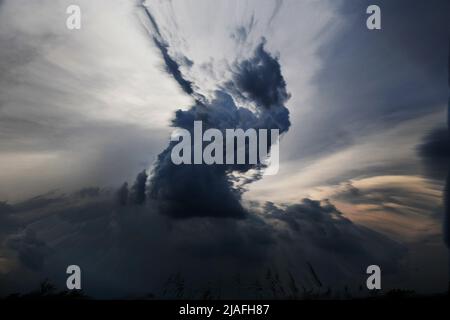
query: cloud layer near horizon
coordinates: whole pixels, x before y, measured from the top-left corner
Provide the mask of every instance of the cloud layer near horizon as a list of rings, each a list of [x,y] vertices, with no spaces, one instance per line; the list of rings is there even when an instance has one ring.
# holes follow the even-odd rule
[[[48,278],[61,288],[65,282],[65,274],[60,272],[68,265],[75,262],[83,269],[83,282],[87,293],[99,297],[125,297],[130,294],[144,296],[150,293],[161,295],[166,281],[179,273],[186,283],[186,296],[199,297],[196,290],[202,291],[209,286],[220,286],[222,297],[236,298],[235,276],[239,276],[243,286],[253,286],[258,280],[265,289],[261,296],[271,297],[273,293],[265,280],[268,270],[278,274],[282,281],[287,283],[292,275],[300,288],[326,291],[329,286],[338,293],[346,285],[356,292],[360,282],[365,278],[364,271],[361,267],[375,261],[383,264],[386,279],[390,279],[398,270],[405,248],[381,235],[368,229],[354,224],[343,216],[331,203],[305,199],[296,205],[278,206],[271,203],[250,208],[246,219],[192,218],[188,220],[174,220],[158,212],[156,204],[152,201],[143,206],[134,204],[120,206],[114,203],[112,194],[106,190],[86,189],[71,195],[50,194],[41,196],[13,206],[3,205],[0,209],[1,225],[5,227],[0,234],[3,245],[1,250],[3,258],[9,261],[0,274],[3,295],[17,290],[25,292],[35,288],[43,278]],[[255,297],[255,290],[243,290],[242,297]],[[321,285],[310,272],[308,265],[312,265]],[[168,292],[167,297],[175,298],[174,292]],[[216,296],[220,290],[213,290]]]

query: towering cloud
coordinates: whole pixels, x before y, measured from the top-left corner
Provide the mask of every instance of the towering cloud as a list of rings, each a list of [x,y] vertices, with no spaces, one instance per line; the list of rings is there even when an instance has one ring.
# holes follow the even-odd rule
[[[194,121],[202,121],[204,129],[215,128],[225,133],[225,129],[277,129],[282,133],[287,132],[290,126],[288,110],[285,105],[289,97],[278,59],[266,51],[264,38],[256,48],[250,58],[235,62],[231,69],[232,77],[222,87],[217,89],[212,100],[208,100],[200,94],[192,91],[191,83],[183,78],[178,65],[168,54],[168,50],[157,23],[148,8],[144,7],[151,26],[152,36],[163,57],[167,72],[172,75],[187,94],[192,94],[195,104],[187,110],[178,110],[172,122],[172,127],[186,129],[193,135]],[[243,217],[245,212],[240,202],[240,197],[242,189],[233,185],[233,173],[244,174],[253,169],[257,171],[264,168],[260,160],[256,165],[176,165],[172,163],[170,155],[175,144],[173,141],[160,155],[152,173],[149,188],[149,196],[157,201],[163,213],[179,218],[198,216],[231,217]],[[255,109],[236,105],[237,101],[251,105]],[[260,176],[255,173],[252,179],[256,179]],[[274,142],[270,138],[269,147]],[[247,178],[246,183],[252,180]]]

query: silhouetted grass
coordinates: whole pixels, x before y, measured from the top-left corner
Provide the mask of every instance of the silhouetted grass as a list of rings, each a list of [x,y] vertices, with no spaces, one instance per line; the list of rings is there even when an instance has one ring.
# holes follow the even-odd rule
[[[7,300],[10,299],[12,300],[15,299],[49,300],[74,299],[90,299],[90,297],[86,295],[80,290],[66,290],[58,291],[57,288],[46,279],[40,284],[39,288],[26,294],[14,293],[3,298]]]
[[[325,286],[311,264],[310,266],[311,275],[314,281],[312,286],[308,287],[302,283],[288,270],[285,277],[281,277],[276,268],[268,268],[264,276],[248,282],[244,281],[239,273],[233,277],[234,281],[228,282],[234,286],[226,288],[236,294],[232,299],[280,300],[365,300],[369,299],[373,300],[426,299],[431,299],[448,297],[448,293],[429,295],[420,295],[411,290],[395,289],[384,292],[380,290],[364,292],[363,286],[359,286],[353,290],[348,286],[338,289]],[[186,281],[180,272],[168,277],[162,288],[160,295],[148,294],[141,297],[133,297],[133,300],[218,300],[223,298],[224,287],[219,282],[217,286],[209,283],[204,288],[187,288]],[[49,280],[44,280],[37,289],[25,294],[15,293],[2,298],[5,300],[24,299],[42,300],[85,299],[93,299],[79,290],[58,290]]]

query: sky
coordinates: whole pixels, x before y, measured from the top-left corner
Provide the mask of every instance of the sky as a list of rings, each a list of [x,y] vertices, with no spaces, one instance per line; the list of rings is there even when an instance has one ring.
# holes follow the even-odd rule
[[[185,296],[195,297],[202,288],[211,287],[214,295],[226,297],[253,297],[253,290],[236,290],[240,286],[248,288],[274,274],[303,288],[326,291],[329,286],[337,294],[346,286],[357,289],[365,283],[367,265],[376,264],[383,269],[383,287],[409,289],[426,293],[442,292],[448,288],[448,205],[444,204],[449,160],[447,117],[449,93],[449,3],[445,1],[376,1],[381,8],[382,30],[366,29],[366,9],[372,1],[290,0],[227,1],[217,0],[168,1],[98,0],[94,1],[2,0],[0,10],[0,294],[31,291],[46,277],[64,290],[66,265],[77,264],[82,268],[85,291],[95,297],[134,297],[149,294],[172,297],[181,278],[186,282]],[[259,166],[175,166],[168,157],[174,145],[169,138],[175,128],[192,130],[193,120],[202,120],[209,128],[276,128],[280,130],[280,169],[277,175],[263,177]],[[66,29],[66,7],[72,3],[81,6],[82,26],[79,31]],[[283,295],[283,287],[263,292],[263,296]]]

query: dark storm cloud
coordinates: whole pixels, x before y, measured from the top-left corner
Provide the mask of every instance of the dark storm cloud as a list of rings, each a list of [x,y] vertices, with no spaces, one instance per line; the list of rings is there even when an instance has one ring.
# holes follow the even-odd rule
[[[183,128],[193,133],[194,121],[202,121],[204,130],[212,127],[223,131],[228,128],[233,129],[240,128],[245,130],[249,128],[258,129],[279,129],[281,134],[286,132],[290,126],[288,109],[284,105],[289,98],[278,60],[269,54],[264,47],[264,40],[256,49],[250,59],[236,62],[234,66],[233,77],[222,90],[216,92],[216,97],[211,101],[206,101],[203,97],[192,90],[191,83],[184,79],[177,65],[168,53],[168,45],[163,45],[164,40],[157,23],[149,9],[143,6],[152,27],[152,36],[163,57],[168,71],[186,92],[194,97],[196,104],[186,111],[178,110],[172,122],[173,127]],[[156,200],[160,211],[175,218],[185,218],[198,216],[229,217],[242,218],[246,214],[240,202],[242,189],[233,187],[232,181],[229,175],[230,171],[246,172],[253,168],[261,168],[263,164],[251,165],[174,165],[171,160],[171,152],[176,143],[172,141],[167,149],[160,154],[152,173],[149,185],[149,198]],[[256,105],[257,111],[253,112],[248,109],[237,106],[232,96],[251,102]],[[253,19],[245,32],[249,33],[254,23]],[[196,98],[201,96],[200,100]]]
[[[248,59],[236,64],[234,74],[233,81],[228,84],[227,88],[240,97],[252,101],[259,107],[261,106],[268,109],[273,106],[276,107],[283,106],[290,97],[286,90],[286,84],[281,72],[281,67],[277,59],[270,55],[264,48],[265,40],[263,39],[262,43],[257,47],[252,58]]]
[[[232,184],[227,175],[227,170],[233,169],[233,165],[175,165],[171,159],[171,151],[176,142],[171,142],[168,148],[158,156],[158,161],[155,167],[150,181],[149,192],[151,198],[156,199],[163,206],[162,211],[174,217],[208,216],[225,217],[244,217],[244,211],[240,203],[240,198],[238,192],[232,188]],[[231,97],[221,92],[216,99],[209,105],[205,105],[199,102],[187,111],[178,110],[173,121],[173,126],[193,131],[194,120],[203,120],[204,129],[211,127],[221,129],[243,127],[249,119],[249,124],[255,123],[256,119],[254,115],[245,109],[236,107]],[[249,165],[235,166],[244,171],[248,170]]]
[[[232,94],[222,91],[217,91],[215,99],[210,102],[198,102],[187,111],[178,110],[172,122],[173,126],[185,129],[193,133],[194,121],[202,121],[204,129],[215,128],[224,132],[226,128],[257,129],[279,129],[281,133],[285,133],[290,126],[288,109],[284,105],[289,97],[286,91],[286,84],[281,74],[279,61],[264,50],[264,41],[254,50],[254,56],[247,60],[236,63],[233,78],[225,85]],[[231,179],[228,175],[230,171],[246,172],[253,168],[262,168],[262,162],[255,165],[176,165],[172,163],[171,152],[176,143],[172,141],[168,148],[160,154],[152,175],[149,190],[151,198],[157,199],[162,211],[174,217],[210,216],[221,217],[243,217],[245,213],[240,203],[240,189],[233,188]],[[256,105],[256,113],[236,105],[231,95],[250,101]]]
[[[10,232],[5,245],[19,261],[23,271],[31,272],[37,281],[47,278],[63,289],[65,282],[65,268],[70,264],[76,263],[82,268],[85,292],[96,297],[123,297],[130,293],[143,296],[149,293],[160,295],[167,279],[176,274],[180,275],[185,283],[184,297],[200,297],[197,289],[213,284],[219,288],[213,290],[215,295],[220,290],[223,297],[236,297],[236,285],[233,280],[238,274],[242,287],[248,287],[256,281],[262,281],[262,296],[271,297],[270,285],[264,283],[268,269],[277,268],[282,282],[288,280],[288,272],[304,287],[314,286],[310,267],[325,286],[329,286],[337,290],[345,284],[358,286],[364,279],[365,266],[376,261],[382,265],[386,278],[398,271],[399,263],[405,251],[403,247],[372,231],[354,224],[343,216],[331,203],[305,199],[297,204],[288,206],[277,206],[271,203],[250,210],[246,219],[193,218],[186,220],[171,219],[157,212],[155,203],[149,202],[142,206],[131,203],[125,206],[114,205],[113,192],[102,191],[80,199],[79,193],[57,197],[63,201],[58,204],[48,200],[46,207],[38,206],[32,211],[34,218],[23,226],[23,231]],[[254,291],[243,289],[239,295],[256,297]],[[13,206],[16,214],[25,214]],[[170,292],[166,297],[175,298]]]

